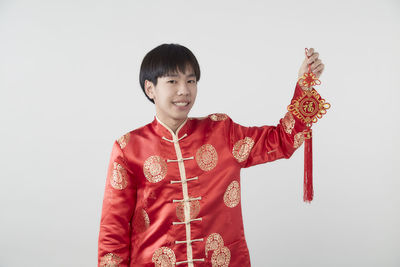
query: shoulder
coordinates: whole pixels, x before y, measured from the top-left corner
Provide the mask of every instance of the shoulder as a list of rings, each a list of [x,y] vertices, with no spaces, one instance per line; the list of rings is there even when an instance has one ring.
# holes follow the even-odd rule
[[[148,124],[143,126],[132,130],[121,135],[117,137],[116,141],[119,145],[121,149],[124,149],[132,140],[133,139],[138,136],[143,136],[143,131],[145,131],[150,127],[151,123]]]
[[[206,116],[200,117],[191,117],[188,119],[197,121],[212,122],[219,122],[224,121],[231,118],[226,114],[224,113],[213,113]]]
[[[213,113],[206,116],[200,117],[194,117],[188,118],[192,121],[192,125],[197,128],[198,127],[204,127],[209,130],[212,128],[213,129],[224,127],[231,122],[231,119],[227,114],[223,113]]]
[[[208,118],[212,121],[214,121],[218,122],[223,121],[230,120],[230,118],[227,114],[223,113],[214,113],[209,115],[208,114]]]
[[[224,136],[230,132],[234,124],[230,116],[224,113],[212,113],[202,118],[200,119],[202,120],[197,120],[193,126],[198,129],[200,129],[208,133],[209,134],[213,133],[217,135],[224,135]]]

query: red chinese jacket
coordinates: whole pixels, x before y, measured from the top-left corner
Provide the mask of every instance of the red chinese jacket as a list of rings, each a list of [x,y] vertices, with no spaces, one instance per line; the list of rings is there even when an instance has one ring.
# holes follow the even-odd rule
[[[151,123],[124,135],[114,142],[106,182],[100,226],[98,253],[98,265],[103,266],[219,266],[242,267],[250,266],[250,259],[243,228],[240,197],[240,169],[282,158],[289,158],[305,139],[302,131],[307,128],[303,123],[288,112],[277,126],[245,127],[235,123],[226,114],[212,114],[203,118],[189,118],[177,129],[176,134],[156,117]],[[296,84],[294,98],[298,97],[302,89]]]

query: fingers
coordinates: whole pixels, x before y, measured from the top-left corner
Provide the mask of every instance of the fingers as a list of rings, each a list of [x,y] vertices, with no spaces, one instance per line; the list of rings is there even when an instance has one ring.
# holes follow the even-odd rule
[[[310,65],[312,71],[316,70],[318,66],[319,67],[321,65],[323,65],[321,60],[319,59],[318,58],[315,62]]]
[[[308,58],[307,63],[310,64],[311,64],[317,60],[319,56],[319,54],[320,53],[316,52],[314,53]]]
[[[320,73],[318,74],[322,73],[323,69],[324,71],[325,65],[324,64],[320,64],[319,66],[312,71],[313,72],[317,74]]]
[[[308,49],[307,57],[308,55],[307,64],[309,64],[311,68],[311,71],[317,75],[318,76],[321,74],[324,68],[324,64],[322,62],[319,58],[319,53],[317,52],[312,48]]]

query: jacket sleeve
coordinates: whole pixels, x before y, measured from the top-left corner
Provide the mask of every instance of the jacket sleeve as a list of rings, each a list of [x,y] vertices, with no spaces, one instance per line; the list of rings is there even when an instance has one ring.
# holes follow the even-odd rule
[[[129,266],[130,242],[131,229],[130,224],[135,206],[136,202],[136,185],[134,184],[133,175],[129,169],[122,150],[118,141],[114,141],[111,156],[109,163],[106,180],[103,202],[98,244],[98,266],[102,267],[109,266],[117,266],[124,267]]]
[[[296,118],[288,111],[277,126],[245,127],[233,122],[229,117],[227,121],[228,125],[229,143],[232,154],[241,167],[246,168],[255,165],[272,161],[283,158],[289,158],[299,146],[300,147],[304,140],[304,135],[303,131],[307,128],[306,125]],[[303,93],[301,88],[296,82],[295,92],[293,98],[299,97]]]

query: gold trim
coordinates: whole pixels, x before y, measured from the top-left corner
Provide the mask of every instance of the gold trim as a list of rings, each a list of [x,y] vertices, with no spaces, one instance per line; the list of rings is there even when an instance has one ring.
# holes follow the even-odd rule
[[[160,123],[162,125],[169,131],[173,139],[174,147],[176,152],[178,163],[179,170],[181,178],[182,183],[182,191],[184,199],[189,199],[188,188],[187,183],[182,182],[186,180],[186,174],[181,150],[179,144],[179,140],[178,136],[179,132],[187,121],[187,117],[185,122],[181,124],[177,130],[176,134],[166,125],[160,121],[156,118]],[[188,267],[194,267],[193,261],[193,253],[191,244],[190,239],[191,241],[191,227],[190,223],[186,224],[185,223],[186,239],[186,250],[188,263]],[[184,201],[184,215],[185,221],[190,221],[190,208],[189,201]]]
[[[157,121],[165,128],[170,132],[172,136],[176,134],[171,130],[171,128],[161,121],[157,116],[157,115],[155,116]],[[177,137],[178,135],[178,133],[181,128],[185,125],[188,120],[188,116],[177,129],[176,132]]]

